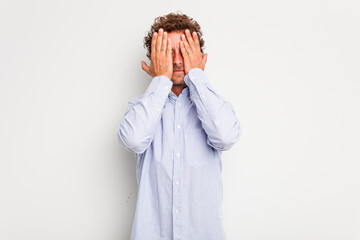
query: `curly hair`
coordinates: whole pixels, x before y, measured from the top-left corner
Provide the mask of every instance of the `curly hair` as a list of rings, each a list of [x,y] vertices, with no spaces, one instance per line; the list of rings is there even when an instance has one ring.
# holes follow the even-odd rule
[[[154,22],[144,39],[144,48],[147,48],[147,53],[146,55],[150,61],[151,59],[151,45],[152,39],[154,32],[158,32],[160,28],[169,33],[173,31],[182,31],[186,29],[189,29],[191,33],[195,31],[198,35],[201,51],[203,53],[204,44],[205,42],[202,37],[202,32],[199,24],[194,20],[188,16],[178,11],[177,13],[170,13],[166,15],[155,18]]]

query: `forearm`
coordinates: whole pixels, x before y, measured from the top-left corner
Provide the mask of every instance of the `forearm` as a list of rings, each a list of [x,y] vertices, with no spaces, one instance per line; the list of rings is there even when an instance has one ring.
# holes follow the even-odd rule
[[[167,100],[173,84],[171,80],[164,76],[158,76],[153,78],[145,93],[138,98],[132,99],[129,104],[123,119],[118,127],[118,137],[121,144],[129,150],[136,153],[143,153],[149,146],[153,139],[156,128],[161,118],[162,111]]]
[[[203,70],[199,68],[192,68],[185,77],[184,81],[188,85],[190,92],[190,96],[196,107],[198,116],[208,137],[207,141],[209,145],[218,150],[223,151],[230,149],[233,144],[238,141],[241,133],[240,124],[237,118],[233,107],[230,102],[227,101],[218,93],[214,89],[210,84]]]

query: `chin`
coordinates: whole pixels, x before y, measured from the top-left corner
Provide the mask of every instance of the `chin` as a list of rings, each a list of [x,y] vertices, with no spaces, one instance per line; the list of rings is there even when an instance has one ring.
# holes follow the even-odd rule
[[[182,83],[184,79],[184,77],[175,77],[174,79],[174,76],[171,80],[175,83]]]
[[[178,86],[178,87],[182,87],[186,86],[186,83],[183,81],[173,81],[173,87]]]

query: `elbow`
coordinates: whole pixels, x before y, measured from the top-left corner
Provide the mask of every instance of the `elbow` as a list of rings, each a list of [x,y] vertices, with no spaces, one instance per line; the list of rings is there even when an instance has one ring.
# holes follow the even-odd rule
[[[236,123],[235,127],[228,131],[223,133],[219,133],[217,137],[214,139],[207,139],[207,143],[215,149],[219,151],[226,151],[230,149],[239,139],[241,135],[241,130],[239,122]]]
[[[117,131],[118,139],[121,145],[125,147],[128,151],[139,154],[143,153],[147,148],[149,144],[144,143],[143,138],[137,133],[132,131],[128,131],[120,124]]]
[[[239,139],[241,135],[240,129],[238,132],[234,132],[230,137],[224,139],[224,149],[223,151],[229,150]]]
[[[208,137],[207,141],[208,145],[212,146],[215,149],[219,151],[226,151],[230,149],[237,141],[237,139],[222,139],[214,140],[210,141]]]

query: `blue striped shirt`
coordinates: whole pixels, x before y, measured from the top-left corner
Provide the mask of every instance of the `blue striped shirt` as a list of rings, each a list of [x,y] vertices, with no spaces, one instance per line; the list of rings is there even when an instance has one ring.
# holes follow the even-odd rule
[[[203,70],[199,68],[192,68],[184,79],[186,86],[177,97],[171,90],[173,83],[170,79],[164,76],[157,76],[152,79],[145,93],[130,100],[123,119],[118,127],[118,138],[121,145],[135,154],[137,162],[136,173],[138,188],[138,194],[135,213],[130,240],[222,240],[226,239],[223,226],[222,209],[223,188],[221,171],[222,167],[221,152],[229,149],[240,138],[240,125],[232,105],[216,92],[209,82]]]

